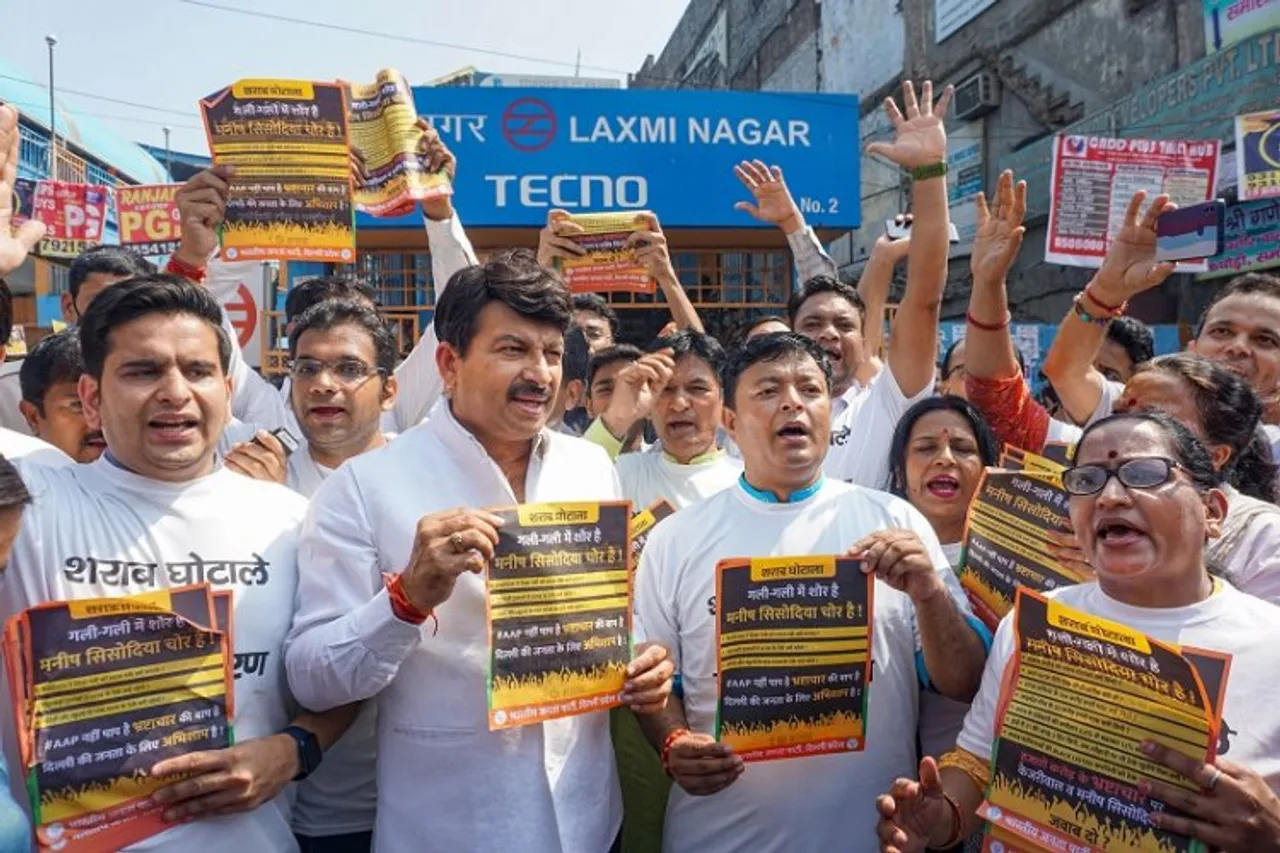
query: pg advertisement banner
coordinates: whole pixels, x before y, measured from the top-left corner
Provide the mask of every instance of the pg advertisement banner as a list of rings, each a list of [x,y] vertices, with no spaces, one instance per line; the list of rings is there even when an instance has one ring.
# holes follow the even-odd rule
[[[731,170],[737,161],[758,159],[780,166],[810,226],[848,229],[860,225],[858,99],[851,95],[740,92],[416,87],[413,92],[418,114],[429,121],[462,163],[454,185],[467,226],[543,226],[552,207],[575,213],[653,210],[666,227],[760,227],[756,220],[733,207],[746,193]],[[421,228],[418,217],[378,219],[360,214],[358,228]]]
[[[176,200],[179,184],[119,186],[116,192],[120,244],[146,256],[158,256],[171,254],[177,250],[181,236],[181,219]]]
[[[43,180],[36,182],[32,203],[33,211],[31,217],[46,224],[46,235],[37,248],[39,254],[49,257],[73,257],[91,246],[101,242],[104,221],[106,217],[110,190],[106,186]]]

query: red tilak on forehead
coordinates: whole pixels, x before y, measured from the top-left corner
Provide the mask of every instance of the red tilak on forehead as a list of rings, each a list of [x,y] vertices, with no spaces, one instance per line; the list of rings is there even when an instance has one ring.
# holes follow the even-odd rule
[[[1109,452],[1108,457],[1110,459],[1112,459],[1118,457],[1119,455],[1118,451],[1112,450],[1114,451]]]

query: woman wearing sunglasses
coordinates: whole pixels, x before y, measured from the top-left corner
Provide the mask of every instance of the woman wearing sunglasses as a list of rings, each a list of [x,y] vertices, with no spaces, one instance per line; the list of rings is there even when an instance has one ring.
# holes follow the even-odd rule
[[[1206,564],[1206,543],[1220,534],[1227,509],[1221,474],[1204,445],[1180,423],[1161,413],[1141,412],[1112,416],[1086,429],[1078,444],[1075,465],[1063,474],[1063,485],[1071,495],[1070,515],[1081,545],[1096,570],[1097,580],[1050,594],[1063,604],[1131,627],[1161,640],[1225,652],[1233,656],[1223,707],[1222,737],[1214,765],[1205,765],[1151,743],[1133,747],[1198,785],[1196,794],[1151,780],[1151,793],[1185,813],[1186,817],[1152,812],[1151,821],[1159,828],[1198,839],[1225,853],[1275,853],[1280,845],[1280,679],[1274,678],[1280,661],[1280,608],[1243,593],[1212,575]],[[881,848],[886,853],[906,853],[949,846],[981,827],[975,812],[989,782],[997,699],[1015,642],[1008,618],[1001,624],[979,689],[955,751],[938,760],[922,759],[918,781],[900,779],[877,802]]]

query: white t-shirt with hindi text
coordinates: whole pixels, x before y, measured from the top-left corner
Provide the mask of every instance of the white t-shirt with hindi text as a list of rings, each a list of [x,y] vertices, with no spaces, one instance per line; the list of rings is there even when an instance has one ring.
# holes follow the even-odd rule
[[[694,797],[673,785],[667,808],[663,845],[664,853],[825,853],[836,850],[858,853],[877,852],[875,797],[887,791],[896,777],[912,774],[916,766],[916,727],[920,686],[916,657],[920,642],[913,604],[908,596],[877,580],[874,589],[873,677],[870,683],[865,751],[754,763],[729,787],[713,795]],[[690,730],[714,735],[718,691],[715,612],[716,564],[724,558],[840,554],[868,533],[886,529],[910,529],[927,545],[935,567],[964,614],[970,609],[929,524],[917,510],[896,496],[826,479],[814,494],[792,503],[767,503],[736,485],[671,516],[655,527],[641,556],[636,595],[638,616],[648,639],[671,649],[683,686],[683,703]]]
[[[676,510],[704,499],[732,485],[742,473],[742,462],[721,451],[716,451],[686,465],[678,462],[665,453],[659,443],[641,452],[624,454],[616,459],[616,467],[624,498],[631,501],[633,513],[639,512],[661,499],[667,500]]]
[[[909,399],[903,394],[890,367],[885,366],[865,388],[856,385],[843,395],[832,400],[832,418],[830,446],[822,468],[828,477],[879,491],[887,487],[889,478],[889,458],[893,435],[899,421],[911,406],[933,394],[932,384],[928,385],[915,396]]]
[[[8,570],[0,576],[0,616],[6,617],[43,602],[130,595],[206,581],[216,589],[232,589],[236,743],[279,733],[295,715],[285,676],[283,647],[293,611],[297,580],[297,544],[307,501],[280,485],[261,482],[220,467],[209,475],[184,483],[165,483],[124,470],[105,455],[94,462],[51,469],[36,465],[22,468],[34,501],[26,510]],[[296,851],[289,823],[289,787],[281,795],[251,812],[184,823],[125,849],[133,853],[208,851]],[[11,714],[5,713],[3,727],[5,756],[11,767],[18,765]],[[15,788],[14,796],[25,803],[25,793]],[[24,777],[14,773],[15,785]]]

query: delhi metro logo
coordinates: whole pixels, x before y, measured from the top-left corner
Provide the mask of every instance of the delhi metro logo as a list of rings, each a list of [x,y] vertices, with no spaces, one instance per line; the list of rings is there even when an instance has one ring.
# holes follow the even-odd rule
[[[558,126],[556,115],[547,103],[537,98],[525,97],[513,101],[503,113],[501,122],[503,135],[512,146],[521,152],[530,153],[544,149],[554,140]]]

